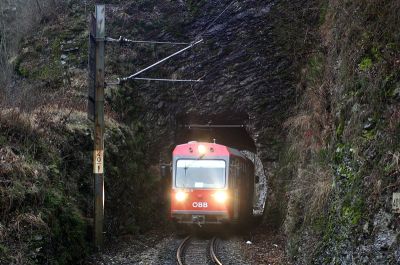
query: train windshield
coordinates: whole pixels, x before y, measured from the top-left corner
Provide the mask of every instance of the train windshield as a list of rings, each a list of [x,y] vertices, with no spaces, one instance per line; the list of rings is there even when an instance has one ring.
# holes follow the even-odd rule
[[[175,180],[175,184],[177,188],[213,188],[211,189],[224,188],[225,186],[225,172],[226,164],[224,160],[178,160],[177,162]]]

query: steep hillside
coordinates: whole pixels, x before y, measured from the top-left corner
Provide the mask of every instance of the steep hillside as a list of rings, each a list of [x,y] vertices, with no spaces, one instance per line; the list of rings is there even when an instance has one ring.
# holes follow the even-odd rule
[[[295,115],[286,122],[289,133],[286,155],[282,159],[282,172],[292,177],[288,188],[290,196],[285,223],[285,229],[289,237],[288,250],[296,264],[400,264],[399,215],[392,212],[392,193],[400,191],[399,172],[400,89],[400,71],[399,20],[400,4],[396,1],[327,1],[321,10],[322,15],[319,30],[321,38],[317,53],[309,57],[309,63],[304,67],[301,85],[303,94]]]
[[[2,50],[1,58],[8,58],[15,68],[13,75],[3,71],[5,85],[1,87],[0,132],[0,264],[77,264],[92,251],[92,229],[93,203],[91,153],[93,140],[91,123],[86,117],[86,81],[87,39],[85,6],[79,2],[70,1],[54,6],[57,16],[52,12],[50,17],[40,16],[31,20],[29,37],[22,38],[21,33],[13,34],[11,28],[2,32],[4,46],[13,44],[20,47],[19,52],[13,53],[15,49]],[[106,230],[108,238],[126,233],[135,234],[147,230],[155,224],[160,225],[163,219],[152,218],[155,208],[160,208],[160,200],[157,200],[160,187],[149,169],[146,134],[139,122],[132,122],[128,126],[119,122],[110,115],[106,120],[106,150],[105,159],[107,166],[106,187],[107,191]],[[16,26],[21,16],[40,11],[29,4],[22,6],[17,2],[10,1],[7,16],[1,16],[1,22],[10,21]],[[43,10],[52,7],[41,1]],[[153,201],[147,198],[147,194],[155,194]]]

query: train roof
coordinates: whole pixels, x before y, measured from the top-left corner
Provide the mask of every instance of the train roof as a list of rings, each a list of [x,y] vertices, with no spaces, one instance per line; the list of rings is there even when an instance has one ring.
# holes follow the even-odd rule
[[[198,156],[205,155],[203,157],[212,156],[231,156],[231,155],[239,157],[243,159],[248,160],[249,159],[238,150],[233,148],[228,147],[224,145],[213,143],[192,141],[185,144],[181,144],[176,146],[173,152],[173,156]],[[205,150],[205,154],[201,154],[199,151],[199,146],[204,146],[206,151]]]

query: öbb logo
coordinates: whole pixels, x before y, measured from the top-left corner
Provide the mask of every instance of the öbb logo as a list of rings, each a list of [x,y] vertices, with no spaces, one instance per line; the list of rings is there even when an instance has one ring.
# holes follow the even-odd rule
[[[197,208],[206,208],[208,207],[208,203],[206,202],[193,202],[192,205],[192,207]]]

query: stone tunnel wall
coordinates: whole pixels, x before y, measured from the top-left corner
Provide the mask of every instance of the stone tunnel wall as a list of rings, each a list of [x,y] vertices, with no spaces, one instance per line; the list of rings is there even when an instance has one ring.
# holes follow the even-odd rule
[[[155,164],[162,160],[167,161],[182,127],[182,116],[187,123],[201,123],[244,124],[266,171],[272,173],[286,134],[282,129],[282,123],[290,113],[296,101],[295,73],[301,58],[288,47],[286,38],[291,34],[304,31],[315,21],[315,16],[304,14],[300,17],[293,18],[293,25],[289,28],[283,12],[295,12],[301,7],[312,14],[312,10],[308,10],[309,1],[261,1],[252,0],[234,2],[214,23],[210,24],[231,1],[175,1],[148,1],[110,6],[108,13],[108,35],[116,34],[143,39],[154,39],[168,41],[192,41],[203,37],[204,42],[165,64],[141,76],[151,77],[189,79],[203,79],[203,83],[167,83],[135,81],[128,83],[117,92],[109,91],[111,105],[120,100],[126,103],[113,107],[117,113],[124,113],[124,110],[132,108],[133,114],[120,117],[126,120],[136,117],[141,120],[152,140],[149,146]],[[125,46],[121,47],[109,47],[107,52],[109,62],[107,70],[110,78],[117,77],[116,73],[128,75],[180,49],[180,47],[152,46],[139,46],[135,48]],[[312,42],[312,38],[301,38],[301,48]],[[299,40],[293,37],[293,43]]]

